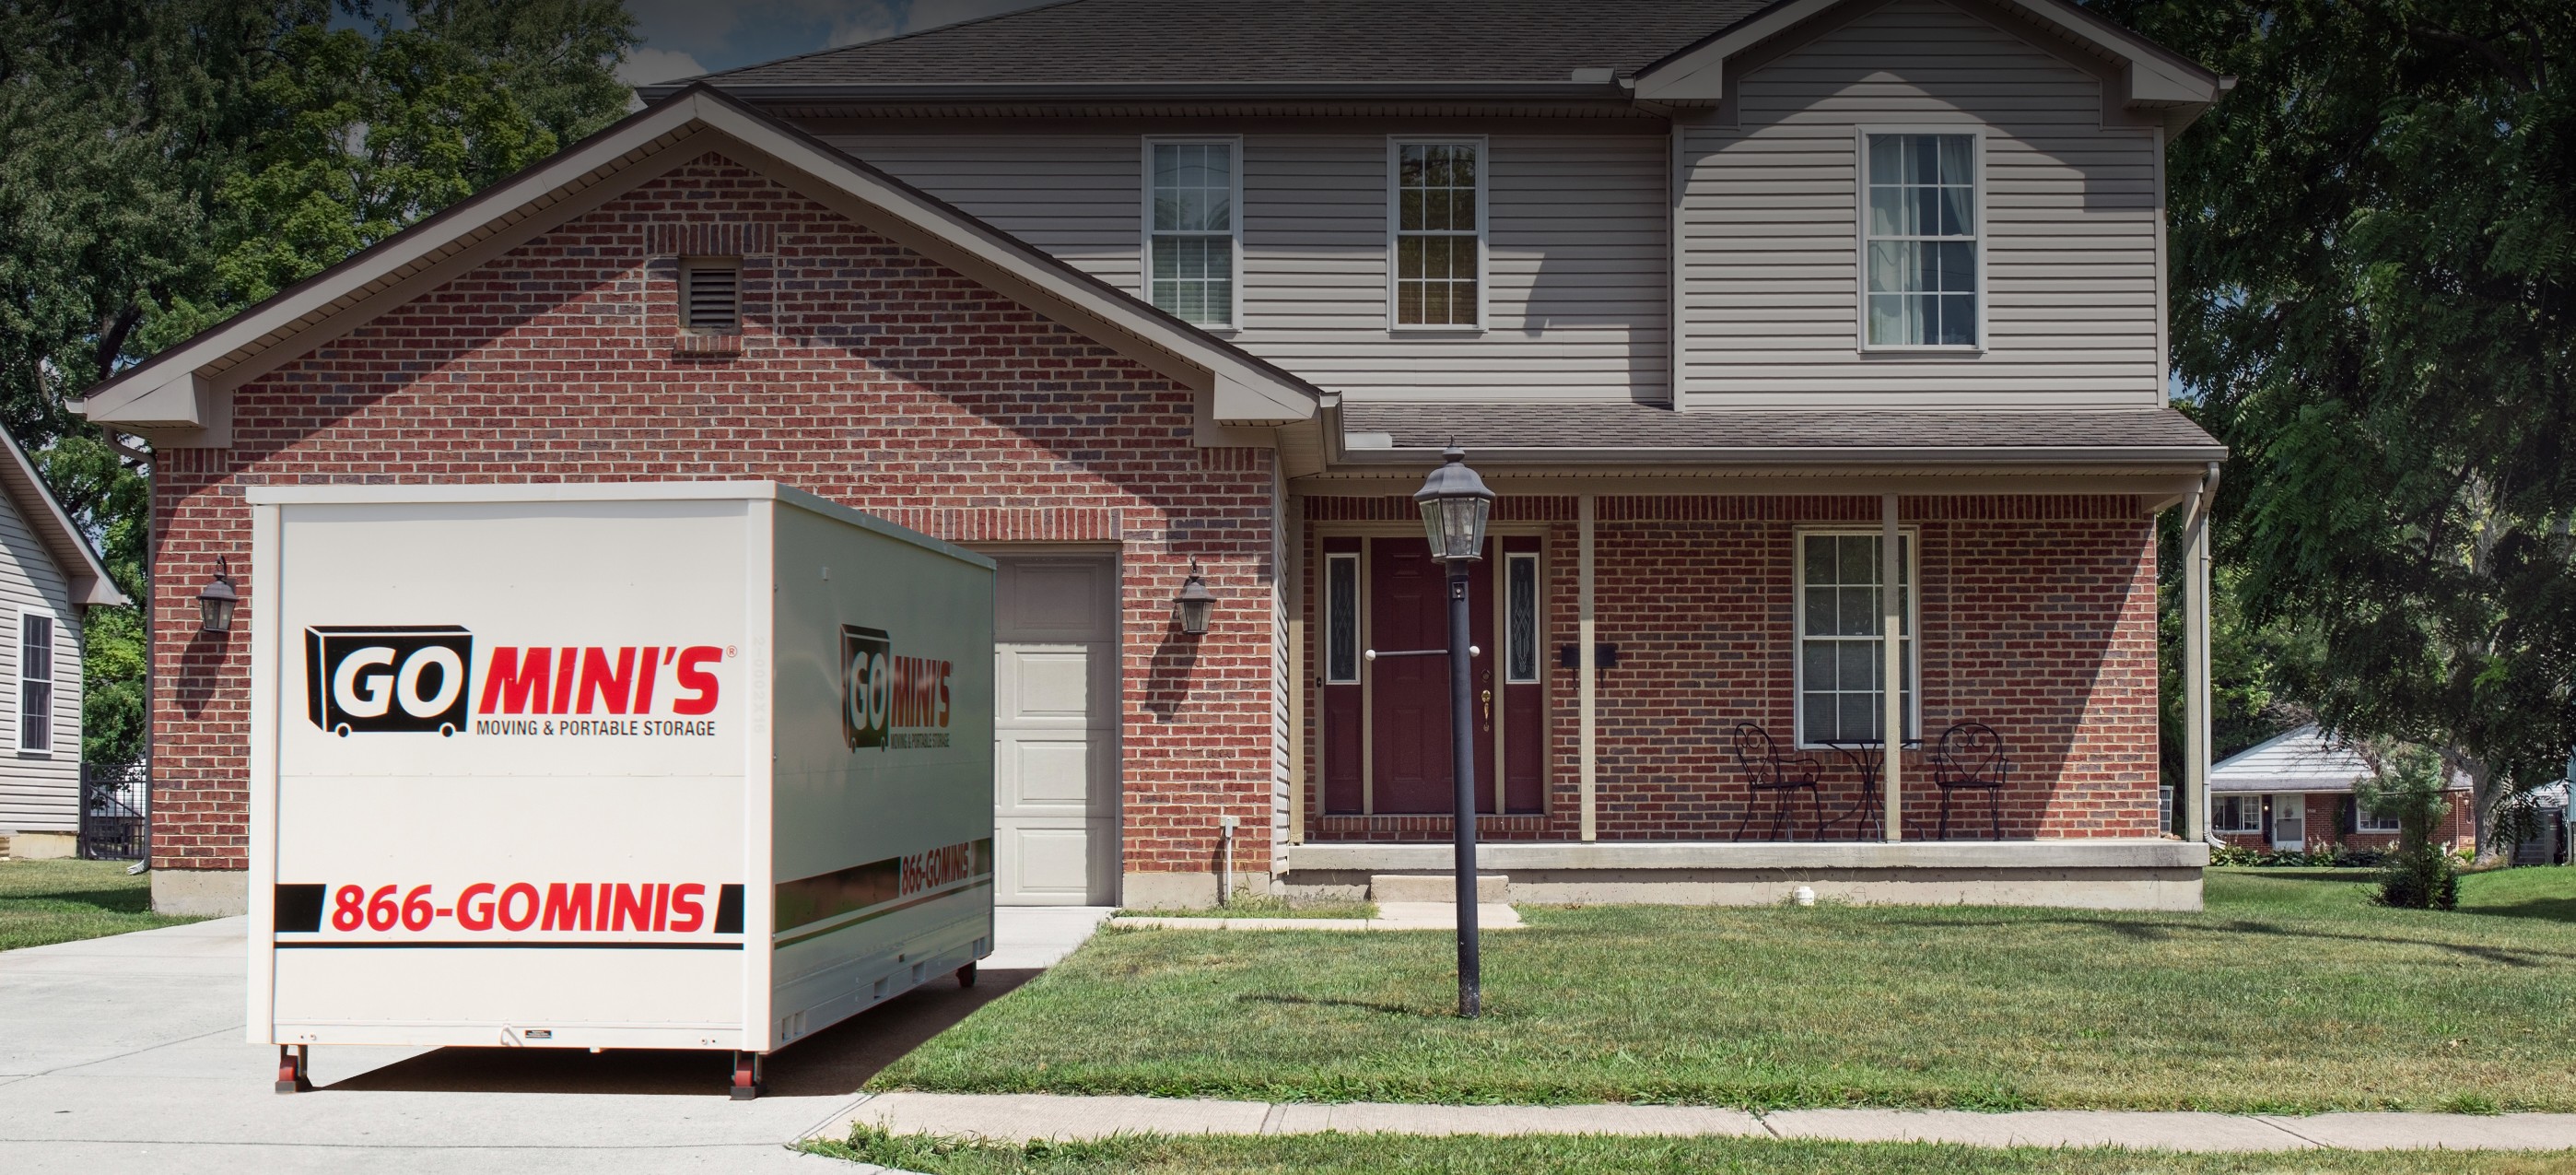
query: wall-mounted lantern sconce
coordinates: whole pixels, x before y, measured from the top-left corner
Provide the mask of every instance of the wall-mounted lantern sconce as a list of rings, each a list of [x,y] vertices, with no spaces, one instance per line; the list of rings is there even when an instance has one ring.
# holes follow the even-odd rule
[[[197,596],[201,609],[201,631],[208,633],[225,633],[229,631],[238,601],[238,596],[229,573],[228,563],[222,556],[218,556],[218,568]]]
[[[1216,597],[1205,584],[1197,561],[1193,558],[1189,574],[1180,592],[1173,601],[1182,632],[1192,636],[1204,635],[1208,631],[1212,612]]]

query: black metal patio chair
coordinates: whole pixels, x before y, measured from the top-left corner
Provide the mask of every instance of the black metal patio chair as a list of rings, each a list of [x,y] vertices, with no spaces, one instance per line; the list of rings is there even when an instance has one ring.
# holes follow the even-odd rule
[[[1991,839],[2000,840],[2000,793],[2005,788],[2011,764],[2000,736],[1988,726],[1973,721],[1954,724],[1943,732],[1931,758],[1932,782],[1941,790],[1941,812],[1937,839],[1946,840],[1952,796],[1959,789],[1985,790],[1989,797]]]
[[[1804,788],[1810,794],[1817,839],[1821,839],[1824,822],[1818,785],[1819,763],[1809,755],[1781,753],[1769,733],[1757,723],[1741,722],[1734,727],[1733,751],[1747,777],[1752,793],[1733,839],[1741,841],[1761,792],[1774,792],[1776,804],[1771,836],[1778,840],[1784,824],[1794,840],[1794,820],[1790,812],[1790,792]]]

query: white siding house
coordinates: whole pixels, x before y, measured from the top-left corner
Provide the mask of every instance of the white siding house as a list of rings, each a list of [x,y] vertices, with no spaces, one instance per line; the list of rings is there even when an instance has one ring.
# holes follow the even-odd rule
[[[0,461],[0,739],[0,850],[15,857],[61,857],[75,853],[81,805],[84,610],[91,605],[126,603],[108,578],[95,553],[48,492],[26,454],[10,439],[7,458]]]

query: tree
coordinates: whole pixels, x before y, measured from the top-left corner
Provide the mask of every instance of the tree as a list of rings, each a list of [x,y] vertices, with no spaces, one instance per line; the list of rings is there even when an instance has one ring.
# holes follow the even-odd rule
[[[2435,840],[2434,831],[2451,810],[2446,797],[2449,773],[2442,753],[2408,744],[2381,744],[2362,748],[2374,776],[2358,784],[2356,799],[2360,807],[2378,817],[2398,823],[2400,842],[2387,861],[2377,901],[2384,905],[2402,908],[2451,910],[2457,907],[2458,872],[2448,845]]]
[[[2217,554],[2250,623],[2286,623],[2314,636],[2276,667],[2281,688],[2340,736],[2432,745],[2473,784],[2473,806],[2485,848],[2576,739],[2576,461],[2576,322],[2569,315],[2576,274],[2576,8],[2555,0],[2094,0],[2094,6],[2240,82],[2169,150],[2176,372],[2233,456],[2217,508]]]
[[[120,589],[145,597],[149,454],[82,421],[64,406],[91,385],[533,162],[618,117],[630,96],[612,73],[635,38],[619,0],[340,0],[335,11],[364,27],[332,28],[332,0],[0,0],[0,423],[34,452],[51,488],[98,543]],[[142,753],[142,618],[97,609],[86,629],[88,756],[125,763]]]

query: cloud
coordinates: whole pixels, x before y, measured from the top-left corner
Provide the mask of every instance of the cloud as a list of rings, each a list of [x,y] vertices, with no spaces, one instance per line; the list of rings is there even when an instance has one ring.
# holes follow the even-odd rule
[[[690,53],[676,50],[640,47],[631,50],[616,71],[616,80],[631,86],[645,85],[698,75],[708,72]]]

